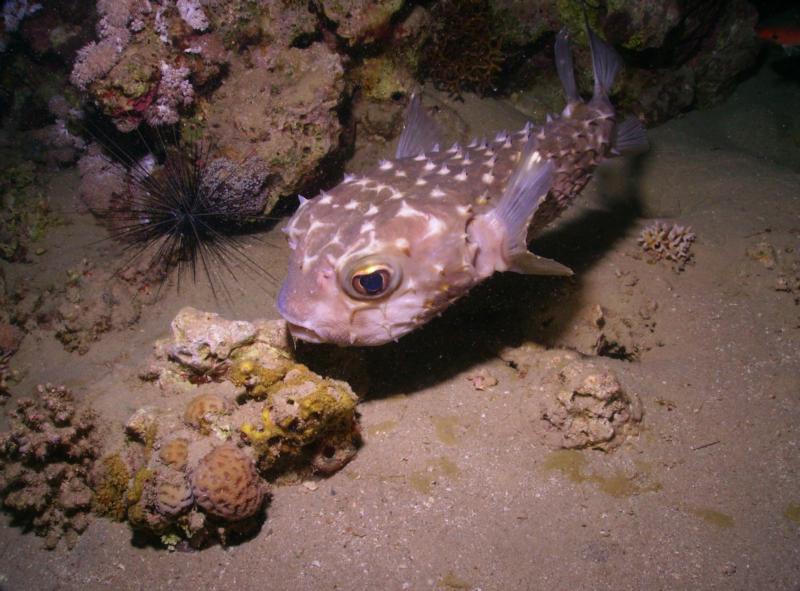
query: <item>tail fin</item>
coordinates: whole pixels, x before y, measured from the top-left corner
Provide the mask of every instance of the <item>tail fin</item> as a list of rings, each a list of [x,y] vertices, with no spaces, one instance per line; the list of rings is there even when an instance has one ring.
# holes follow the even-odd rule
[[[575,79],[573,61],[571,51],[569,46],[568,33],[566,28],[562,28],[556,37],[555,48],[555,58],[557,71],[569,103],[580,101]]]
[[[587,17],[585,15],[585,24],[591,52],[594,77],[594,96],[607,96],[613,84],[617,73],[621,65],[621,59],[615,50],[609,45],[598,38],[593,32],[589,26]]]

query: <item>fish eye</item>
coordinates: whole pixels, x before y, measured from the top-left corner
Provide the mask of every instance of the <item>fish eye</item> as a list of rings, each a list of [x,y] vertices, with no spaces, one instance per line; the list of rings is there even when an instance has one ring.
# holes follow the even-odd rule
[[[373,271],[354,275],[353,280],[353,287],[355,291],[362,295],[373,297],[380,295],[385,291],[390,282],[391,276],[388,270],[384,269],[378,269]]]
[[[395,290],[400,283],[401,275],[399,268],[390,262],[367,259],[360,260],[353,264],[348,266],[341,279],[342,287],[348,295],[356,299],[365,300],[378,299],[389,294]]]

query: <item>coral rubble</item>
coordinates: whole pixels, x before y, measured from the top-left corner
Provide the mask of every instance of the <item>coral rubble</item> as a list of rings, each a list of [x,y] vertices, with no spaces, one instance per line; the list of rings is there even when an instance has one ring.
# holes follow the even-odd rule
[[[52,323],[56,338],[61,342],[66,350],[86,354],[93,342],[97,341],[102,334],[112,330],[120,330],[130,326],[138,320],[143,302],[147,300],[146,294],[139,287],[124,280],[111,271],[96,268],[93,264],[84,259],[79,267],[68,270],[64,300],[57,308]],[[156,297],[153,293],[149,297]]]
[[[142,377],[155,381],[170,398],[169,408],[146,407],[136,412],[127,423],[129,439],[124,448],[100,461],[94,480],[98,493],[98,512],[127,521],[138,531],[158,537],[169,546],[185,539],[192,546],[201,547],[216,539],[224,543],[255,533],[262,522],[272,480],[290,480],[309,473],[328,475],[342,468],[356,453],[359,437],[355,395],[346,383],[323,378],[292,360],[286,349],[286,332],[282,322],[257,322],[229,321],[212,314],[185,307],[173,321],[173,338],[157,343],[155,361]]]
[[[547,441],[553,446],[563,448],[593,448],[607,451],[619,446],[628,436],[638,432],[638,424],[642,418],[642,407],[638,396],[623,389],[614,374],[610,370],[586,361],[576,359],[557,370],[551,379],[555,387],[542,403],[541,418],[548,429]]]
[[[531,402],[535,405],[543,440],[547,445],[558,448],[589,448],[609,451],[618,447],[630,436],[637,435],[643,416],[642,403],[637,395],[624,389],[613,371],[599,360],[589,360],[575,352],[562,349],[549,349],[529,343],[520,347],[504,349],[499,356],[516,370],[522,379],[526,379],[530,370],[536,368],[535,396],[531,396]],[[543,373],[544,379],[538,378]]]
[[[89,409],[79,410],[71,393],[64,386],[39,385],[34,397],[18,399],[15,409],[9,413],[11,424],[9,430],[0,435],[0,496],[4,508],[13,514],[15,521],[45,538],[45,548],[54,549],[62,537],[70,548],[88,525],[93,495],[89,482],[89,476],[100,449],[94,412]]]

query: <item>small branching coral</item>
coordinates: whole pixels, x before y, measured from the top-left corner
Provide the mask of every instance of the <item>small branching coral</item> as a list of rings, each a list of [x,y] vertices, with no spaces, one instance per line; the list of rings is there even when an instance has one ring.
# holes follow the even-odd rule
[[[663,260],[671,263],[676,272],[682,270],[693,257],[690,248],[696,237],[690,227],[674,224],[670,226],[663,222],[656,221],[643,229],[637,241],[640,246],[651,262]]]
[[[445,0],[432,8],[433,30],[420,65],[421,75],[431,80],[436,87],[458,96],[465,91],[472,91],[486,96],[495,90],[498,77],[506,60],[491,3],[487,0]]]
[[[0,495],[4,508],[13,514],[15,522],[45,538],[45,548],[54,549],[61,538],[71,547],[88,525],[93,494],[88,485],[89,474],[100,451],[100,445],[96,430],[96,417],[93,411],[77,409],[71,393],[64,386],[38,385],[35,398],[22,398],[17,403],[16,409],[10,413],[10,430],[0,435]]]

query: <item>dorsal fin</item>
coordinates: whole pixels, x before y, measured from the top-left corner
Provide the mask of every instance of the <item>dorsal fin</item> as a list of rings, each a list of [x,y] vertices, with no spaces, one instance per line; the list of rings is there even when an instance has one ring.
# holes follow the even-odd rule
[[[422,152],[429,151],[433,146],[441,143],[439,131],[436,124],[427,114],[422,105],[419,93],[413,93],[405,114],[404,127],[396,151],[396,159],[412,157]]]
[[[566,28],[562,28],[556,37],[555,48],[555,58],[558,75],[564,88],[568,103],[574,103],[580,100],[576,84],[574,73],[574,66],[568,38],[568,32]]]
[[[584,19],[591,52],[592,62],[594,77],[594,97],[607,96],[613,84],[617,73],[622,64],[621,59],[615,50],[608,44],[599,39],[589,26],[588,19],[584,10]]]

